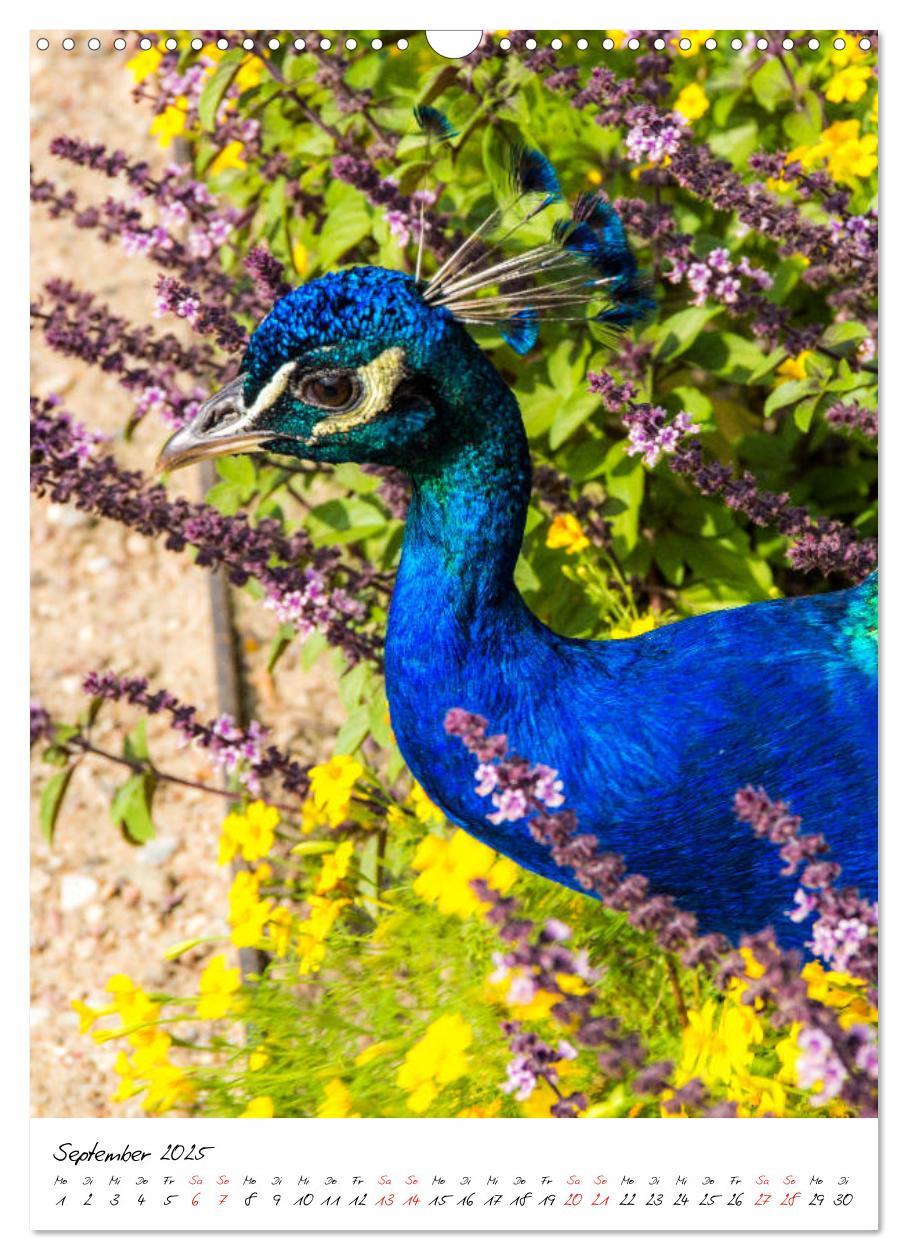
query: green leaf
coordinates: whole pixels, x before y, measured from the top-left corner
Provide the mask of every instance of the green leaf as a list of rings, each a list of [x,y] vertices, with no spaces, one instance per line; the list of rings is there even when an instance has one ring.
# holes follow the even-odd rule
[[[599,408],[599,400],[583,387],[566,399],[559,408],[552,423],[549,436],[550,449],[556,450]]]
[[[654,554],[656,563],[668,582],[674,586],[679,586],[683,580],[685,569],[682,540],[673,532],[663,528],[656,536]]]
[[[215,484],[205,495],[205,502],[225,515],[234,515],[244,503],[244,496],[238,487],[227,482],[222,481]]]
[[[124,737],[123,754],[127,759],[135,761],[150,761],[150,755],[147,742],[147,719],[141,718],[132,731]]]
[[[369,732],[370,722],[370,712],[368,707],[362,706],[354,711],[342,725],[338,734],[334,750],[337,755],[348,755],[354,753],[359,747]]]
[[[712,317],[722,309],[719,305],[707,305],[702,307],[691,307],[673,315],[661,323],[653,348],[656,357],[666,361],[670,360],[681,354],[690,347]]]
[[[255,463],[250,456],[243,454],[221,457],[214,462],[219,477],[247,494],[251,495],[255,491],[257,480],[257,471]]]
[[[755,148],[758,140],[758,128],[756,122],[751,121],[743,125],[729,130],[716,132],[710,137],[710,146],[715,153],[736,165],[743,165]]]
[[[146,773],[133,774],[115,793],[111,806],[111,816],[114,822],[119,824],[123,836],[131,843],[142,844],[154,838],[155,832],[151,812],[156,781],[153,775]]]
[[[53,843],[54,832],[65,795],[76,766],[72,765],[52,776],[41,792],[39,808],[40,825],[42,833],[49,843]]]
[[[780,63],[773,58],[765,62],[753,76],[751,85],[754,97],[765,110],[773,112],[782,101],[790,102],[792,97],[791,86]]]
[[[217,112],[225,94],[230,86],[246,54],[244,49],[234,49],[225,53],[204,88],[199,99],[198,113],[200,122],[204,130],[211,131],[215,128]]]
[[[798,429],[803,432],[808,432],[819,399],[819,395],[813,395],[802,400],[795,406],[793,414],[795,423]]]
[[[822,382],[815,377],[808,377],[801,380],[786,380],[772,391],[766,400],[763,413],[768,417],[782,407],[789,406],[808,395],[818,393],[822,387]]]
[[[281,658],[295,637],[294,628],[288,624],[284,624],[279,630],[272,640],[266,667],[268,673],[272,673]]]

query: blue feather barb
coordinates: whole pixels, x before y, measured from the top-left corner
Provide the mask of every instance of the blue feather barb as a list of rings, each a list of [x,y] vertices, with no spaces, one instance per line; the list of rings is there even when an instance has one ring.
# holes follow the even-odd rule
[[[545,199],[542,205],[549,205],[563,199],[562,189],[554,167],[551,162],[541,151],[521,146],[514,146],[510,149],[508,164],[508,173],[510,185],[518,198],[533,194],[543,194]]]
[[[449,140],[455,137],[458,133],[453,127],[447,117],[440,111],[431,106],[417,105],[413,111],[418,127],[427,137],[440,140]]]

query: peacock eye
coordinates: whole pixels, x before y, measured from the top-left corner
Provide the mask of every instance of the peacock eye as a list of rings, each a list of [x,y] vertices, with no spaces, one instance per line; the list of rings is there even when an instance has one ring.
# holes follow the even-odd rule
[[[297,384],[294,391],[302,402],[326,411],[344,411],[356,404],[362,394],[362,387],[357,375],[346,371],[328,371],[306,376]]]

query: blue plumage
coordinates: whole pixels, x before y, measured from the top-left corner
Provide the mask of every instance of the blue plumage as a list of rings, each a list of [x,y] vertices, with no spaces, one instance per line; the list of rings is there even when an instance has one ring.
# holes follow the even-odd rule
[[[492,826],[487,801],[475,793],[473,758],[443,728],[445,713],[454,706],[482,714],[524,757],[558,768],[581,827],[697,915],[704,930],[719,930],[734,938],[772,924],[785,945],[803,942],[810,927],[791,922],[792,882],[781,877],[777,849],[734,821],[733,796],[742,785],[759,785],[803,815],[805,829],[824,831],[848,882],[870,897],[876,896],[876,578],[845,592],[761,603],[684,620],[630,640],[585,641],[560,637],[531,615],[512,578],[522,541],[532,481],[528,445],[515,397],[451,309],[427,303],[422,285],[402,274],[368,266],[325,276],[283,297],[253,335],[243,364],[243,406],[254,418],[263,448],[298,458],[392,464],[408,471],[414,489],[387,629],[386,678],[393,727],[405,761],[450,819],[530,869],[560,882],[567,878],[519,822]],[[598,203],[569,230],[594,233],[599,265],[633,284],[626,242],[611,208]],[[348,382],[346,410],[331,416],[308,395],[305,385],[323,369],[331,372],[331,398]],[[218,436],[205,416],[196,443],[202,455]],[[629,309],[642,299],[628,290]]]
[[[456,137],[458,133],[444,114],[433,106],[417,105],[413,111],[417,124],[422,132],[429,137],[440,140],[447,140]]]

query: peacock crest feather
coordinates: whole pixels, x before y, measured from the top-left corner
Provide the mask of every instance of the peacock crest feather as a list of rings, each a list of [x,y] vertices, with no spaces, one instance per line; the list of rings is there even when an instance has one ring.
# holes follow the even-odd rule
[[[647,284],[640,273],[618,213],[604,194],[584,192],[576,198],[567,215],[555,221],[545,242],[507,254],[502,248],[549,207],[566,203],[554,165],[540,150],[523,146],[511,146],[506,158],[505,183],[509,194],[440,265],[424,284],[423,297],[429,305],[444,306],[465,324],[494,326],[518,353],[527,353],[537,340],[540,322],[584,322],[591,320],[617,332],[642,319],[654,307]],[[417,106],[414,112],[418,126],[426,137],[427,164],[433,142],[446,143],[458,135],[442,112],[430,107]],[[421,280],[426,196],[421,197],[416,279]]]

